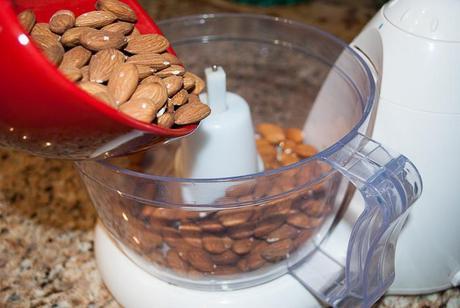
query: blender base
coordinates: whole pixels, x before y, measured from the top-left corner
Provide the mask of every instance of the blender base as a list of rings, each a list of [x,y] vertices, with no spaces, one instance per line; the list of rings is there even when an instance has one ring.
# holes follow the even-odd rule
[[[95,230],[95,252],[98,269],[105,284],[118,302],[125,307],[148,308],[152,307],[161,308],[210,308],[227,307],[250,308],[301,308],[318,307],[321,305],[316,300],[299,282],[289,275],[285,275],[270,282],[254,287],[232,291],[200,291],[179,287],[165,282],[149,274],[134,263],[120,250],[102,225],[98,223]]]

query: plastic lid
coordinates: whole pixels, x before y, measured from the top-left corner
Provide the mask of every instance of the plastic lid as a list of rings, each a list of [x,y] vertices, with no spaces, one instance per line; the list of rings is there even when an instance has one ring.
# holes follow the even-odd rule
[[[456,42],[460,41],[460,18],[458,18],[458,12],[460,12],[460,1],[456,0],[394,0],[385,6],[383,12],[386,18],[397,27],[409,33],[422,37],[430,39],[437,40]]]

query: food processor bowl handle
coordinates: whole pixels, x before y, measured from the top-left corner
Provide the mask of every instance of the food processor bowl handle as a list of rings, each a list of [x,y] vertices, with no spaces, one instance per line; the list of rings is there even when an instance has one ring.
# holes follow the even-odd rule
[[[385,292],[394,280],[394,267],[395,251],[397,240],[408,214],[408,210],[421,194],[422,188],[422,181],[416,168],[407,158],[402,155],[391,153],[380,144],[361,134],[357,134],[349,143],[338,143],[339,150],[330,155],[325,154],[323,160],[347,177],[360,191],[365,201],[365,207],[355,223],[349,241],[345,267],[342,275],[336,277],[335,281],[329,281],[328,284],[316,289],[308,285],[308,281],[300,268],[291,268],[291,274],[312,291],[323,301],[335,307],[371,307]]]

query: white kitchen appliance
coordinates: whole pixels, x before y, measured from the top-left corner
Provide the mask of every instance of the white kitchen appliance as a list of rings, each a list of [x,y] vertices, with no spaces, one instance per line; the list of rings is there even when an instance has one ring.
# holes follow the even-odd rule
[[[460,142],[455,142],[455,132],[460,133],[460,98],[455,86],[460,80],[460,36],[457,32],[455,14],[460,10],[460,2],[452,0],[396,0],[385,5],[350,46],[363,58],[358,60],[350,49],[337,53],[334,38],[286,20],[240,15],[206,15],[180,19],[162,24],[180,54],[181,45],[196,44],[195,49],[187,46],[185,56],[192,50],[203,52],[198,45],[211,44],[217,46],[201,54],[200,60],[212,59],[221,49],[231,54],[240,46],[246,48],[237,63],[248,66],[248,71],[223,65],[232,80],[229,88],[239,90],[238,78],[231,74],[243,72],[242,79],[248,75],[249,89],[254,78],[261,78],[254,84],[267,91],[271,81],[292,86],[291,91],[299,91],[305,76],[316,76],[320,85],[304,126],[305,140],[322,150],[315,158],[333,166],[357,186],[365,198],[354,196],[348,207],[332,206],[337,210],[318,231],[304,254],[292,254],[281,267],[240,279],[223,281],[210,276],[201,280],[180,279],[145,259],[123,235],[134,231],[119,227],[123,220],[130,224],[136,215],[128,212],[129,208],[140,207],[152,197],[138,190],[156,180],[167,191],[179,188],[187,194],[185,210],[191,210],[191,200],[204,211],[202,218],[207,216],[206,211],[215,210],[209,203],[209,195],[195,194],[213,186],[213,196],[240,181],[245,182],[264,175],[257,174],[239,178],[223,178],[217,181],[163,178],[129,172],[109,163],[82,162],[78,165],[103,223],[96,230],[96,256],[103,279],[118,300],[127,307],[234,307],[297,308],[314,307],[324,304],[345,307],[370,306],[390,287],[396,271],[396,279],[390,291],[396,293],[424,293],[443,289],[460,284],[460,242],[456,237],[460,230],[456,220],[460,215],[459,199],[454,186],[454,176],[459,172]],[[277,75],[278,81],[253,73],[249,67],[254,66],[263,70],[267,63],[265,59],[280,59],[270,67],[275,73],[290,65],[274,47],[313,52],[321,62],[322,57],[336,60],[328,74],[312,71],[308,61],[293,52],[293,61],[300,61],[292,68],[293,76]],[[412,165],[404,157],[390,153],[366,137],[366,133],[372,133],[373,138],[413,159],[424,180],[424,193],[406,221],[408,207],[420,194],[421,184]],[[280,122],[286,105],[271,105],[269,112],[280,112]],[[372,102],[377,93],[374,110],[362,110],[365,101]],[[342,183],[334,191],[343,197],[345,193]],[[380,215],[373,211],[386,210],[389,201],[391,210]],[[357,105],[337,103],[341,98],[345,101],[355,101]],[[254,155],[249,155],[250,165],[255,168]],[[396,249],[396,240],[402,228],[403,233]],[[106,204],[123,204],[110,210]],[[267,176],[281,177],[281,174],[267,172]],[[135,245],[143,241],[133,235]],[[306,39],[302,42],[304,31],[313,43]],[[305,95],[312,95],[305,84]],[[360,67],[359,60],[369,65]],[[316,45],[317,36],[323,44]]]
[[[459,26],[460,0],[394,0],[384,6],[351,44],[375,70],[380,82],[380,97],[376,112],[372,136],[387,146],[408,156],[418,168],[424,181],[424,192],[411,213],[399,240],[396,255],[396,278],[390,289],[390,293],[413,294],[433,292],[460,285],[460,199],[457,178],[460,173],[460,36]]]

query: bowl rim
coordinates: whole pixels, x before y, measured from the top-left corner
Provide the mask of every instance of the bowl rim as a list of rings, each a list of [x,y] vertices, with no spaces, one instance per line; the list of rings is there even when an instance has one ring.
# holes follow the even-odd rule
[[[302,167],[315,160],[325,161],[325,159],[338,151],[351,141],[358,133],[363,124],[367,121],[373,108],[376,96],[376,84],[375,79],[370,68],[363,58],[345,42],[332,34],[322,30],[314,26],[284,18],[268,16],[260,14],[240,13],[215,13],[211,14],[200,14],[183,16],[164,20],[157,23],[160,28],[164,25],[184,21],[189,21],[202,19],[231,18],[258,19],[289,24],[318,34],[330,40],[344,48],[342,52],[347,50],[360,65],[367,77],[367,81],[369,89],[369,94],[367,98],[363,98],[358,91],[359,97],[364,107],[362,116],[349,132],[344,135],[336,142],[325,149],[310,157],[289,165],[274,169],[244,175],[218,178],[198,178],[200,179],[163,176],[148,174],[116,166],[106,160],[84,161],[76,162],[77,165],[84,174],[94,180],[99,182],[97,179],[82,170],[81,164],[92,162],[112,171],[117,174],[121,174],[146,180],[163,182],[186,183],[208,183],[231,182],[240,182],[271,176]],[[333,168],[328,172],[334,172]],[[323,178],[323,176],[317,178]]]

